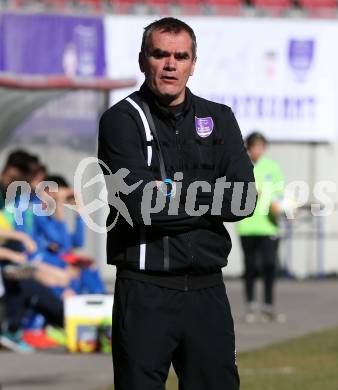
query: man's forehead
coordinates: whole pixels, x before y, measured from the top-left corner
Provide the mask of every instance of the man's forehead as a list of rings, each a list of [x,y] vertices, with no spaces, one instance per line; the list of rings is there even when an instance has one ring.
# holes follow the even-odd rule
[[[19,175],[24,173],[17,167],[12,165],[9,165],[7,168],[7,172],[11,172],[9,173]]]
[[[192,47],[192,40],[188,32],[184,30],[177,32],[170,32],[163,30],[156,30],[152,32],[150,39],[150,49],[159,49],[165,51],[169,49],[173,50],[176,52],[184,52],[191,51]]]

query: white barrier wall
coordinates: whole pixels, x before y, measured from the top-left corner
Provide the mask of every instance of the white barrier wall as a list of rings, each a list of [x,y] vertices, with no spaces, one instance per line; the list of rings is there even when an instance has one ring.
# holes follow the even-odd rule
[[[337,114],[335,108],[338,102],[337,87],[338,51],[334,50],[338,37],[338,24],[333,21],[277,19],[247,19],[212,17],[187,17],[183,19],[193,27],[197,35],[198,57],[196,72],[188,83],[194,94],[229,105],[234,111],[244,135],[254,129],[262,130],[271,140],[288,141],[333,141],[337,135]],[[105,18],[107,69],[110,77],[135,77],[142,83],[143,77],[138,68],[137,58],[140,47],[143,28],[158,17],[150,16],[118,16],[110,15]],[[125,90],[114,94],[113,101],[118,101],[130,92]]]

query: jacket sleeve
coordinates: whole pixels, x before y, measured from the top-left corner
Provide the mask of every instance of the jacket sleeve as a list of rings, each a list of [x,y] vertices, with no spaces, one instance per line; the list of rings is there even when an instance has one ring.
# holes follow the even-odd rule
[[[74,230],[71,234],[71,240],[73,249],[74,248],[79,248],[83,247],[85,239],[85,236],[84,223],[80,215],[76,215],[75,220],[75,225]]]
[[[252,215],[254,211],[257,199],[257,195],[253,170],[253,165],[247,153],[238,124],[231,110],[224,106],[220,123],[224,124],[221,132],[223,141],[218,150],[219,178],[214,182],[209,182],[211,191],[206,191],[198,190],[196,198],[196,207],[207,205],[208,209],[205,215],[214,218],[223,220],[225,222],[234,222],[243,219]],[[187,187],[192,183],[188,180],[185,184],[185,193],[187,196]]]
[[[136,121],[128,111],[116,106],[105,112],[101,118],[99,128],[98,151],[98,158],[109,168],[110,172],[100,163],[105,177],[108,194],[108,200],[111,206],[118,201],[115,196],[117,188],[122,189],[119,193],[120,207],[126,206],[126,211],[128,212],[133,223],[140,225],[147,225],[144,220],[141,208],[142,199],[146,193],[150,183],[154,182],[155,178],[151,170],[147,165],[144,144],[141,134]],[[190,216],[186,213],[180,207],[178,215],[168,215],[168,208],[169,198],[165,197],[166,204],[162,211],[149,214],[151,226],[156,228],[165,234],[173,234],[191,230],[202,227],[210,227],[212,223],[207,219],[202,217]],[[128,175],[123,178],[126,187],[121,181],[118,187],[110,174],[114,174],[121,169],[127,169]],[[149,189],[149,193],[152,198],[160,191]],[[129,194],[127,186],[132,188],[133,184],[135,187]],[[144,203],[142,209],[144,210]]]
[[[36,216],[34,222],[37,236],[42,236],[44,240],[48,242],[48,244],[57,244],[61,251],[66,251],[70,250],[72,246],[71,242],[71,238],[65,221],[59,221],[52,217],[44,216]],[[39,241],[39,238],[36,239]]]

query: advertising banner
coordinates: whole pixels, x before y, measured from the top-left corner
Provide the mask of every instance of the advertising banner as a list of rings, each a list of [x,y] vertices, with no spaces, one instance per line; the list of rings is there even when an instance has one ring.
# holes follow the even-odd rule
[[[272,141],[330,142],[336,139],[338,133],[337,112],[336,108],[338,103],[337,86],[338,52],[333,49],[338,38],[338,25],[332,21],[316,20],[246,19],[215,17],[187,17],[183,19],[194,28],[197,37],[198,55],[196,70],[188,85],[194,93],[208,99],[229,105],[238,119],[243,135],[255,130],[261,131]],[[107,65],[107,73],[113,77],[138,77],[140,85],[144,79],[138,68],[137,58],[140,48],[143,29],[146,25],[157,18],[153,16],[111,16],[106,17],[105,22]],[[113,94],[112,103],[127,95],[129,91],[124,90]]]
[[[0,71],[12,74],[47,75],[60,75],[64,74],[70,77],[86,77],[105,76],[105,59],[103,22],[101,18],[95,17],[79,17],[62,15],[5,13],[0,18]],[[51,100],[46,99],[46,103],[33,112],[29,117],[13,130],[6,141],[18,145],[59,144],[78,149],[94,151],[95,147],[93,141],[96,137],[98,116],[103,104],[102,93],[91,91],[75,91]]]
[[[3,71],[3,43],[4,39],[3,28],[2,16],[0,14],[0,72]]]
[[[104,36],[102,19],[99,18],[41,14],[20,14],[3,14],[0,19],[0,29],[1,33],[0,44],[0,70],[4,72],[24,74],[43,74],[47,75],[56,74],[66,74],[70,76],[101,76],[105,74]]]

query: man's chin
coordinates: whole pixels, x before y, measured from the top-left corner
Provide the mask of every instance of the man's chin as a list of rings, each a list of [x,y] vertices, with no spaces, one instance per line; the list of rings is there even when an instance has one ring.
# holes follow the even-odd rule
[[[171,104],[173,101],[177,100],[180,95],[180,93],[176,88],[169,86],[160,86],[163,88],[156,88],[151,85],[148,84],[148,86],[152,92],[156,95],[159,101],[164,104],[167,105]]]
[[[179,96],[179,94],[171,92],[172,91],[157,91],[156,94],[159,100],[165,104],[169,104],[176,100]]]

